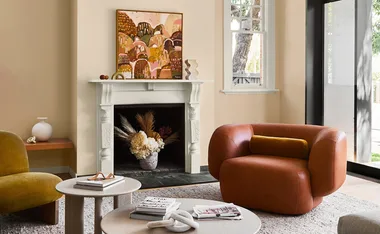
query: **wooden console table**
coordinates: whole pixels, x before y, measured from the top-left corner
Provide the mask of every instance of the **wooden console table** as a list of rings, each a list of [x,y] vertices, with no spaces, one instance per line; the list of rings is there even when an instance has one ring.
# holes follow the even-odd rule
[[[27,141],[24,141],[25,146],[27,151],[47,150],[64,149],[70,149],[74,148],[74,144],[73,143],[70,139],[66,138],[53,138],[46,142],[38,142],[35,144],[30,144],[25,142]]]

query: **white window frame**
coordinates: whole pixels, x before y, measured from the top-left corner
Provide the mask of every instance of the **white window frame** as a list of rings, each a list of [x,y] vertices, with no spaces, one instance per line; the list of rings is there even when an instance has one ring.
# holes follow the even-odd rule
[[[262,10],[264,11],[264,17],[262,18],[263,26],[262,31],[257,32],[263,34],[263,56],[262,60],[263,76],[263,84],[261,85],[244,84],[236,85],[233,84],[232,63],[232,42],[231,19],[231,0],[224,0],[224,88],[222,92],[227,94],[231,94],[238,93],[236,94],[249,93],[258,93],[275,92],[279,91],[275,87],[275,15],[275,0],[263,0]]]

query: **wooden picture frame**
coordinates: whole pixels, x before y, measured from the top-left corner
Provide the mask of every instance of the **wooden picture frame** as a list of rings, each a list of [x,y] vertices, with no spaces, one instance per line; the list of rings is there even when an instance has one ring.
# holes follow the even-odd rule
[[[183,23],[183,13],[144,11],[116,9],[116,66],[117,72],[121,72],[126,79],[130,78],[137,79],[183,79]]]

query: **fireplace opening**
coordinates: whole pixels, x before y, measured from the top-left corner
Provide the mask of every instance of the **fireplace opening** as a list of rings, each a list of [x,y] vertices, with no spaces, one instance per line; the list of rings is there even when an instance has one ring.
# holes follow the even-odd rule
[[[147,112],[152,111],[154,115],[155,122],[154,124],[156,132],[159,132],[160,128],[169,127],[173,133],[178,132],[179,140],[171,144],[165,145],[163,149],[158,154],[158,163],[157,168],[152,172],[159,172],[163,171],[168,172],[182,172],[185,168],[185,106],[182,102],[178,104],[145,104],[123,105],[115,105],[114,110],[114,126],[120,128],[121,128],[121,116],[125,117],[137,131],[141,130],[135,115],[139,114],[143,115]],[[132,175],[135,173],[150,173],[150,171],[145,171],[140,168],[139,161],[130,151],[129,145],[124,141],[115,135],[114,140],[114,168],[115,174],[124,175]]]

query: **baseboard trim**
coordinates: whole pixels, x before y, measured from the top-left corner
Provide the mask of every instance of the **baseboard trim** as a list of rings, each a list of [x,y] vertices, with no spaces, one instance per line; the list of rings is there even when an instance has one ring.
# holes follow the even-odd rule
[[[30,168],[29,170],[32,172],[42,172],[56,174],[65,173],[69,173],[72,178],[76,178],[76,174],[72,169],[71,167],[67,166],[57,166],[59,167],[54,167],[36,168]]]

